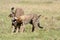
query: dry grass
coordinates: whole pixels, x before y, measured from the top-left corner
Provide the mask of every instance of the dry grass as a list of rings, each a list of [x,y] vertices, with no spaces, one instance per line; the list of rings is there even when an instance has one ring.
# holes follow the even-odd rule
[[[0,40],[60,40],[60,1],[58,0],[24,0],[26,1],[22,0],[0,0],[0,32],[1,36],[0,34]],[[12,31],[11,24],[11,20],[8,16],[10,13],[10,8],[14,6],[16,8],[17,7],[22,8],[24,10],[25,14],[32,13],[37,13],[42,15],[40,18],[40,22],[42,27],[43,25],[44,29],[40,29],[38,27],[35,32],[32,33],[31,31],[31,27],[30,26],[32,25],[27,25],[26,27],[26,31],[23,33],[11,34],[11,29]],[[28,26],[29,26],[29,27],[28,28]]]

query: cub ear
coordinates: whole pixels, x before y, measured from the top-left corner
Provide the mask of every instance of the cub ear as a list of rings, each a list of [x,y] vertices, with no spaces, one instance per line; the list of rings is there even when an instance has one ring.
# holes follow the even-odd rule
[[[22,19],[20,18],[15,17],[16,21],[20,23],[21,21],[22,23]]]
[[[19,18],[15,17],[13,18],[17,19]]]

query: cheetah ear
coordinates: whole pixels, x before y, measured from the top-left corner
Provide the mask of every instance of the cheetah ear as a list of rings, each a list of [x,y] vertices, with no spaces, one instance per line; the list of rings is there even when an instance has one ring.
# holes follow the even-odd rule
[[[14,10],[14,7],[12,7],[11,10]]]
[[[39,18],[41,15],[38,16],[38,17]]]
[[[15,8],[13,7],[12,6],[11,11],[14,15],[15,11]]]
[[[11,18],[11,14],[10,14],[7,16]]]

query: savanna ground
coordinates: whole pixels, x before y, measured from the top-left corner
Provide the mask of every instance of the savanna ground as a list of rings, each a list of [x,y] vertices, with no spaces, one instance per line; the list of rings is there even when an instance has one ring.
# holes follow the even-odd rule
[[[60,40],[60,0],[0,0],[0,40]],[[35,32],[31,32],[31,30],[32,26],[28,24],[27,26],[26,24],[26,31],[23,33],[12,34],[11,30],[12,32],[11,22],[11,18],[8,17],[8,16],[11,12],[10,13],[10,8],[14,6],[16,8],[17,7],[22,8],[24,10],[25,14],[31,13],[35,13],[43,15],[40,17],[40,22],[42,27],[44,27],[44,29],[42,29],[36,28]],[[43,16],[44,16],[44,17],[43,18]],[[47,18],[46,19],[46,17],[47,17]]]

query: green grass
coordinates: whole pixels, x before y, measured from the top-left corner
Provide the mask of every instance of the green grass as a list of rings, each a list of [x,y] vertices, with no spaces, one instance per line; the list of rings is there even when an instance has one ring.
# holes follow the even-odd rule
[[[60,40],[60,1],[58,0],[24,0],[26,1],[22,0],[17,0],[19,1],[15,0],[0,0],[0,40]],[[11,30],[12,32],[11,23],[11,18],[8,17],[8,16],[10,13],[10,9],[13,5],[15,8],[18,7],[23,9],[25,14],[31,13],[35,13],[43,15],[40,17],[40,22],[42,27],[44,27],[44,29],[42,29],[36,28],[35,32],[31,32],[31,30],[32,26],[28,24],[27,26],[26,24],[26,28],[24,29],[26,29],[24,33],[18,33],[14,34],[16,33],[12,34]],[[47,20],[46,18],[47,16]],[[44,16],[44,17],[43,18],[43,16]]]

